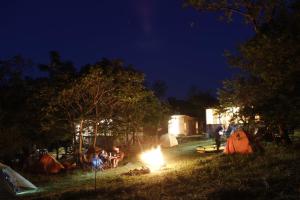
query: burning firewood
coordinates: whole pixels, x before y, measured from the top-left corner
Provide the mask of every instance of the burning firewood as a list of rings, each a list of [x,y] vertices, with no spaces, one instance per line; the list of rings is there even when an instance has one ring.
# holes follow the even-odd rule
[[[154,148],[150,150],[143,152],[140,156],[141,161],[148,167],[150,171],[157,171],[161,169],[166,164],[163,157],[160,146],[156,147],[158,148]]]
[[[136,169],[138,168],[129,171],[129,172],[124,173],[121,175],[134,176],[141,175],[150,173],[150,169],[146,167],[141,167],[140,169]]]

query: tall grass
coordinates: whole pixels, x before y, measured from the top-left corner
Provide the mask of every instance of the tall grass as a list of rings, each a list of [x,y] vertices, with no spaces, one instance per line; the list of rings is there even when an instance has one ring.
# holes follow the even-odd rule
[[[190,142],[177,147],[163,150],[168,164],[162,171],[145,175],[135,176],[125,176],[121,174],[133,168],[141,166],[139,162],[134,163],[120,168],[106,171],[98,174],[98,187],[97,191],[93,191],[93,177],[91,172],[84,173],[80,172],[61,176],[47,177],[36,177],[35,182],[40,183],[45,187],[45,192],[29,197],[22,197],[25,199],[300,199],[300,143],[296,142],[292,147],[287,148],[269,144],[264,145],[266,150],[264,154],[238,155],[208,154],[200,154],[196,153],[195,147],[204,144],[200,142]],[[206,141],[208,146],[212,141]]]

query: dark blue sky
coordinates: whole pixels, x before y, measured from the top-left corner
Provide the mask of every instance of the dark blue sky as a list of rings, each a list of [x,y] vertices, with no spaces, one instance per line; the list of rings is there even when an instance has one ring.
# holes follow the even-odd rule
[[[53,49],[60,52],[63,59],[73,61],[78,67],[87,63],[93,63],[103,57],[112,58],[121,58],[127,63],[144,72],[149,82],[160,79],[166,81],[168,85],[168,95],[184,97],[191,85],[195,85],[204,90],[211,89],[215,91],[217,87],[221,87],[221,80],[230,77],[232,73],[229,69],[223,56],[224,50],[232,50],[240,43],[250,37],[252,33],[249,27],[243,24],[241,20],[237,19],[231,24],[220,22],[216,14],[208,13],[199,13],[191,9],[182,9],[182,0],[91,0],[87,1],[79,0],[0,0],[0,58],[6,58],[18,54],[31,58],[36,62],[43,63],[48,63],[48,52]]]

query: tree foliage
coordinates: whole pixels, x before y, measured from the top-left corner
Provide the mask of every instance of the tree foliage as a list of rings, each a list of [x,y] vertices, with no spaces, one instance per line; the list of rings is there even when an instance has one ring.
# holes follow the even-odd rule
[[[162,80],[156,80],[152,85],[152,89],[154,93],[155,96],[161,100],[163,100],[165,98],[166,94],[168,88],[166,83]]]
[[[127,135],[130,133],[135,134],[139,128],[151,121],[155,121],[153,118],[160,116],[154,112],[161,112],[159,108],[151,109],[160,105],[154,94],[144,87],[144,75],[128,66],[126,66],[119,60],[110,60],[104,59],[92,65],[86,65],[81,71],[76,79],[68,84],[51,102],[47,108],[47,114],[49,118],[48,125],[50,120],[57,119],[56,117],[60,117],[71,125],[80,124],[79,140],[79,153],[81,152],[82,146],[82,132],[85,126],[93,125],[94,135],[94,145],[96,145],[97,134],[107,135],[109,131],[109,136],[117,137]],[[75,139],[75,127],[71,132]],[[152,118],[148,117],[151,112]]]
[[[201,125],[204,125],[206,120],[205,115],[207,107],[208,108],[213,107],[217,105],[217,101],[216,96],[212,95],[210,91],[203,91],[194,86],[192,86],[189,91],[186,99],[182,100],[181,100],[174,98],[169,98],[168,101],[172,110],[173,114],[179,114],[188,115],[194,117],[198,119]],[[202,126],[199,127],[201,131]]]
[[[225,15],[230,18],[232,14],[238,9],[240,14],[253,24],[255,28],[256,32],[255,36],[240,46],[236,54],[227,53],[229,63],[242,71],[233,79],[224,81],[224,86],[219,92],[219,99],[223,110],[232,105],[240,107],[240,115],[245,116],[248,123],[254,123],[255,115],[259,115],[262,122],[269,126],[275,127],[286,142],[288,142],[288,127],[292,128],[298,125],[300,109],[299,106],[299,80],[300,50],[299,41],[300,29],[299,22],[300,18],[299,11],[299,2],[295,1],[212,1],[186,1],[199,10],[203,10],[214,11],[221,10],[225,11]]]
[[[0,60],[0,92],[1,96],[0,101],[0,149],[0,157],[5,159],[10,157],[16,153],[20,153],[25,148],[33,142],[38,142],[37,128],[30,125],[36,125],[37,117],[32,113],[30,113],[34,106],[27,100],[30,98],[32,91],[32,81],[24,78],[24,71],[31,66],[31,61],[23,58],[22,56],[17,56],[4,60]]]
[[[221,19],[225,19],[230,23],[233,19],[233,14],[238,15],[244,17],[245,23],[250,24],[253,28],[255,32],[258,32],[261,26],[272,21],[273,17],[277,14],[284,3],[284,0],[267,0],[269,1],[263,0],[185,0],[185,6],[190,6],[197,10],[201,12],[206,11],[219,12]]]
[[[0,90],[1,94],[0,105],[0,135],[2,139],[0,141],[0,160],[5,157],[10,158],[17,153],[30,148],[35,144],[39,148],[57,148],[63,145],[67,142],[76,141],[77,134],[75,126],[80,124],[80,139],[79,144],[73,147],[78,149],[80,154],[83,147],[82,134],[85,127],[90,126],[94,127],[94,146],[96,143],[97,135],[110,133],[113,137],[122,137],[129,133],[135,133],[139,127],[146,125],[157,126],[163,109],[159,100],[154,96],[153,92],[146,88],[144,82],[144,74],[133,69],[132,66],[125,66],[121,60],[114,60],[104,59],[94,64],[85,66],[78,72],[71,61],[62,61],[58,52],[52,51],[50,54],[50,62],[47,64],[41,64],[37,67],[48,75],[46,77],[30,78],[25,77],[24,69],[33,63],[19,56],[0,61]]]

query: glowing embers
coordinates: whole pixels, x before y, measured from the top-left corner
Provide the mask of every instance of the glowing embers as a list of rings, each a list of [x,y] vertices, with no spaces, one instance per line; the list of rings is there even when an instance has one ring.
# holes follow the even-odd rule
[[[149,168],[151,172],[159,170],[165,165],[165,160],[164,162],[163,154],[162,154],[160,146],[156,147],[158,148],[154,148],[150,150],[143,152],[140,156],[141,161]]]

